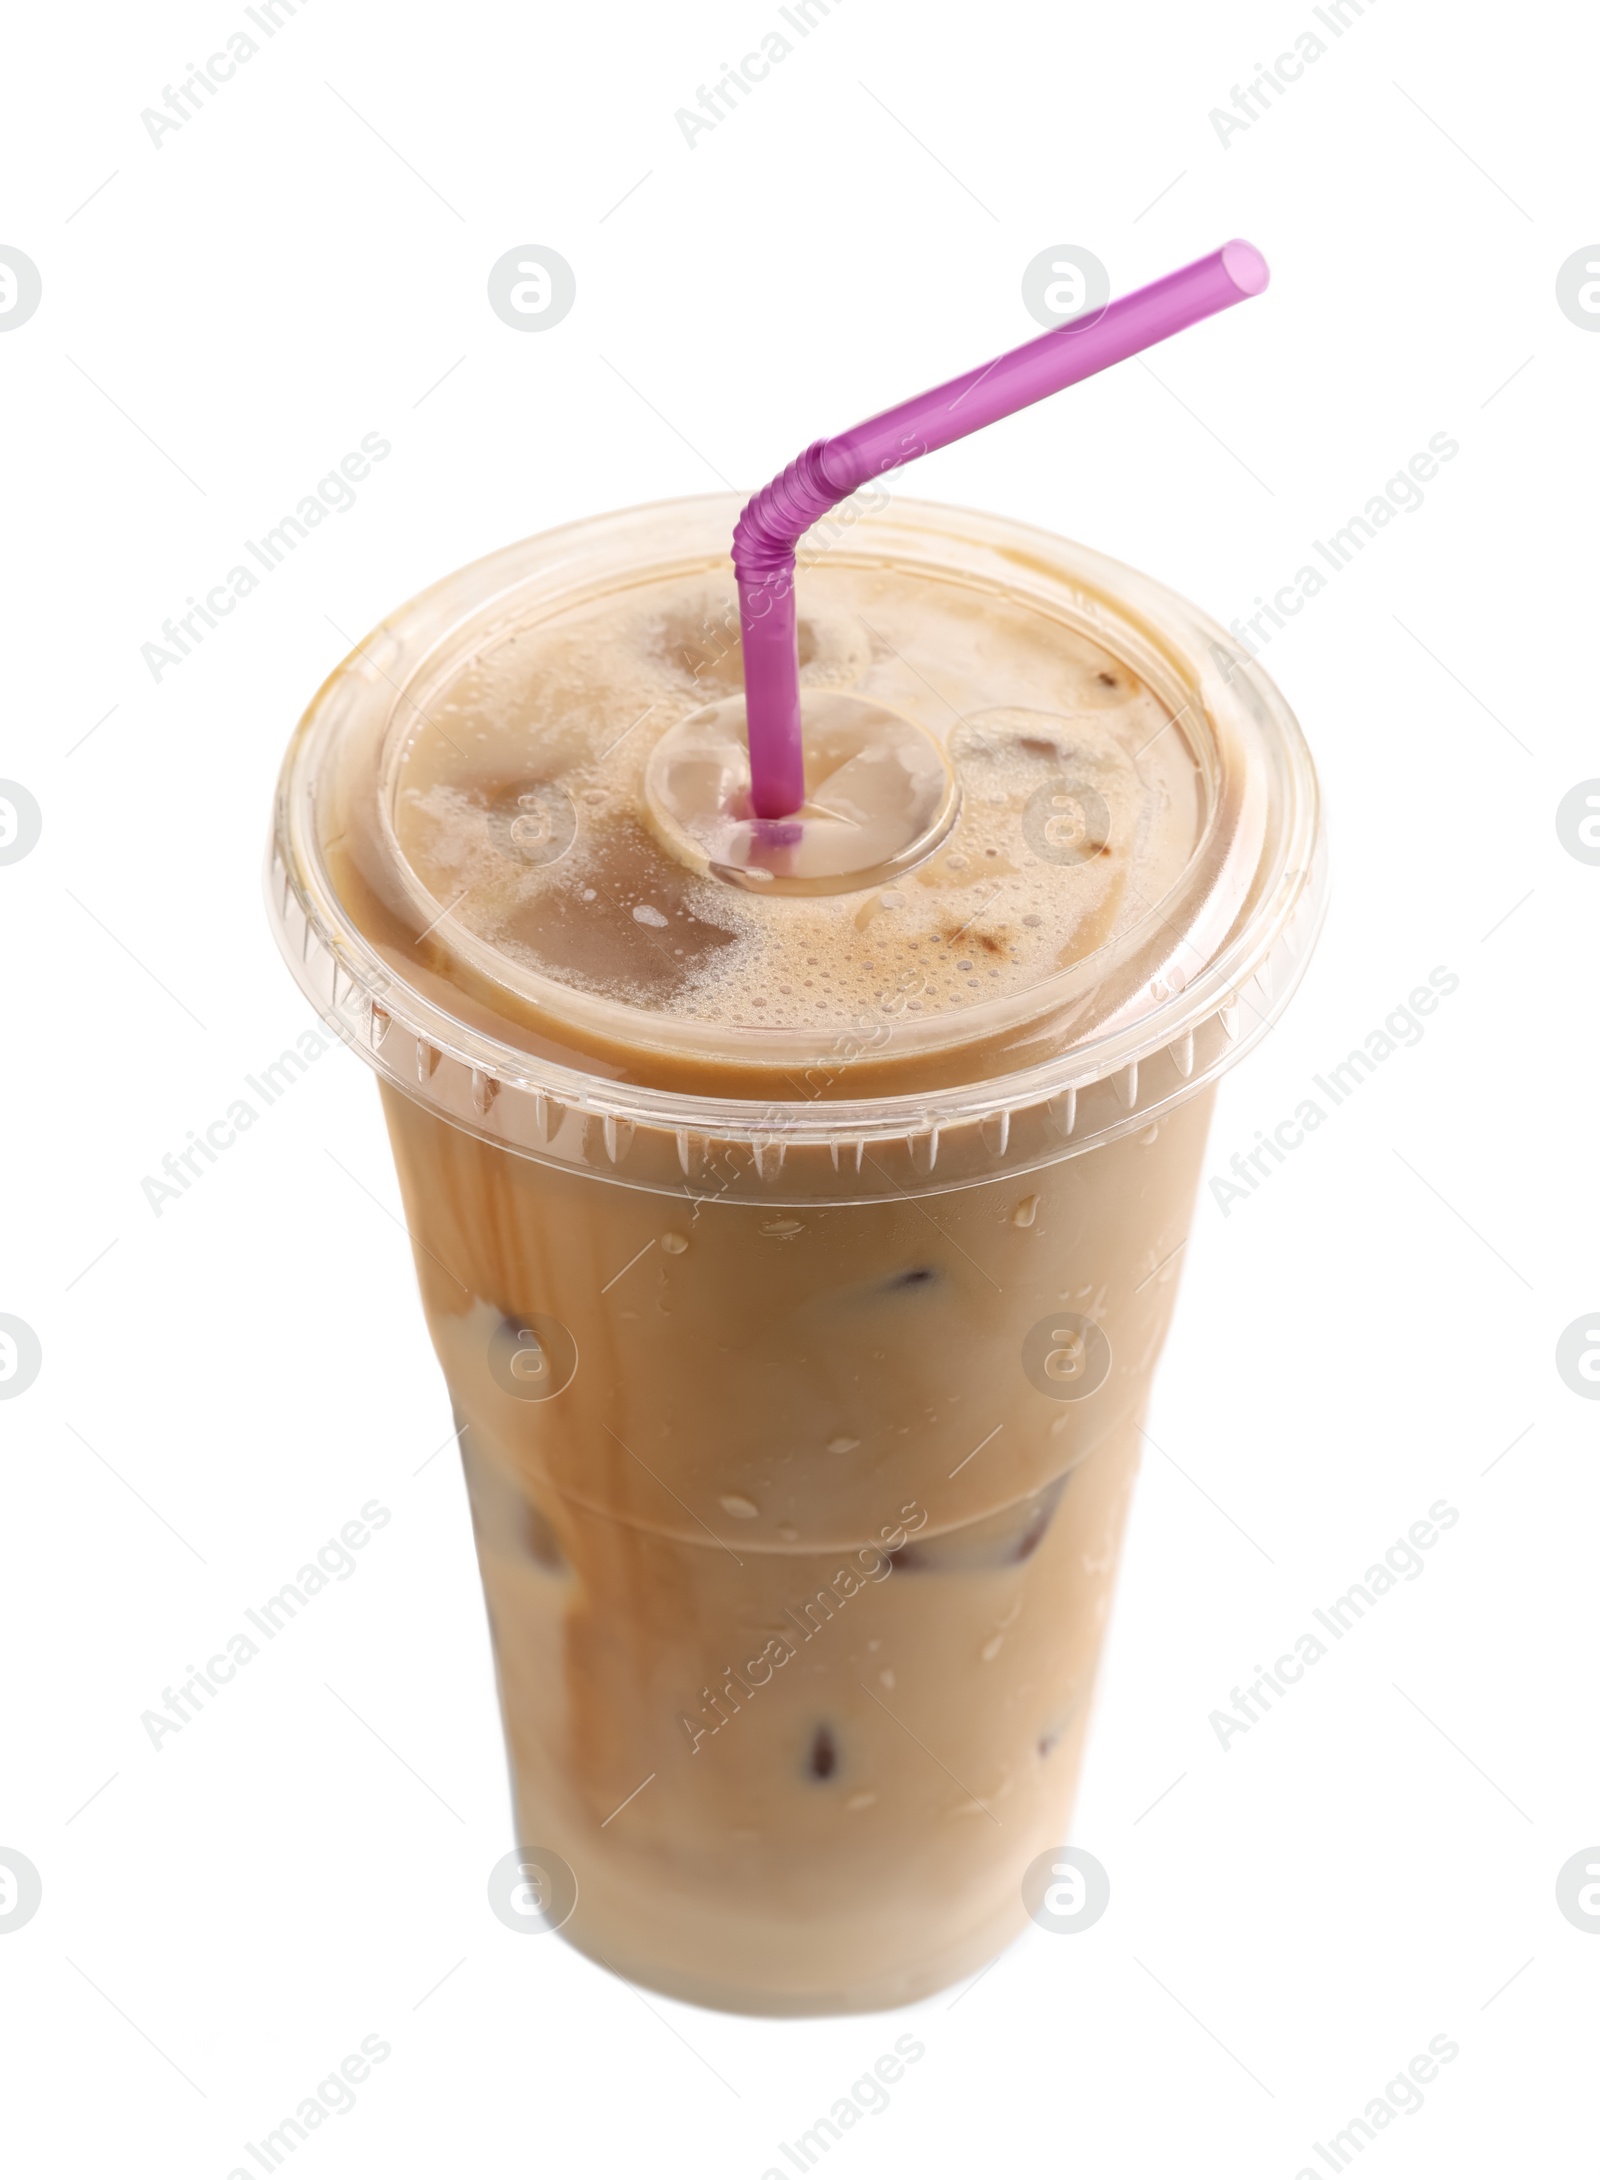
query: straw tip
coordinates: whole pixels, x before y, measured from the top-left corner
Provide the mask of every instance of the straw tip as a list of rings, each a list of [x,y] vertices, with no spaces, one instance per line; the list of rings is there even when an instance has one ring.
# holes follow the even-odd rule
[[[1252,296],[1261,293],[1269,284],[1270,272],[1264,257],[1253,245],[1241,239],[1234,239],[1222,247],[1220,255],[1224,269],[1242,295]]]

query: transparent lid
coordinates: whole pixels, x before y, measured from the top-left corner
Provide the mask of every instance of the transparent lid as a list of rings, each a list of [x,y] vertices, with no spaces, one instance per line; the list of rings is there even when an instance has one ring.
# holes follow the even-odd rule
[[[449,578],[391,616],[329,679],[299,725],[280,782],[269,890],[282,943],[307,990],[385,1075],[456,1122],[532,1155],[562,1157],[550,1109],[619,1130],[789,1146],[865,1141],[914,1143],[1009,1116],[1053,1111],[1055,1155],[1121,1129],[1200,1086],[1266,1026],[1299,972],[1321,907],[1315,776],[1294,720],[1273,686],[1190,607],[1136,573],[1041,532],[937,505],[845,503],[802,552],[798,595],[808,800],[792,820],[756,821],[746,801],[738,614],[728,547],[739,498],[721,495],[605,516],[513,546]],[[1075,1110],[1099,1086],[1110,1098],[1092,1127]]]

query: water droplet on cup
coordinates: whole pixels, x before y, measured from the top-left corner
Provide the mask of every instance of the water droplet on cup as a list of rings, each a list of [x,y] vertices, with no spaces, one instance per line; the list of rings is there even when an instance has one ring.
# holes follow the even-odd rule
[[[828,1441],[827,1450],[832,1453],[840,1454],[855,1450],[859,1445],[860,1441],[854,1437],[846,1436],[838,1436]]]
[[[689,1245],[687,1238],[677,1232],[669,1231],[661,1237],[661,1247],[668,1255],[678,1255],[685,1252]]]
[[[1025,1229],[1033,1225],[1040,1200],[1039,1194],[1031,1194],[1018,1202],[1011,1215],[1012,1224]]]
[[[757,1518],[759,1511],[758,1506],[748,1498],[738,1494],[726,1494],[721,1496],[719,1503],[729,1515],[742,1519]]]

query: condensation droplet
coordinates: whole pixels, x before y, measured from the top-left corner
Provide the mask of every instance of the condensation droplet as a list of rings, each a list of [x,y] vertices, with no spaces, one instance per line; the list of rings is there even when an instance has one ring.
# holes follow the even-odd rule
[[[868,1791],[852,1795],[847,1800],[845,1806],[847,1811],[859,1811],[874,1805],[878,1797],[875,1792]]]
[[[744,1519],[757,1518],[759,1511],[758,1506],[746,1497],[736,1494],[726,1494],[721,1496],[719,1502],[724,1511],[737,1518]]]
[[[1013,1225],[1024,1228],[1033,1226],[1040,1200],[1039,1194],[1032,1194],[1018,1201],[1011,1215]]]
[[[1053,1437],[1065,1436],[1071,1427],[1072,1419],[1068,1414],[1062,1414],[1051,1423],[1049,1435]]]
[[[649,904],[637,904],[632,911],[633,919],[641,924],[654,928],[663,929],[667,927],[668,919],[660,910]]]
[[[664,1252],[670,1255],[684,1254],[689,1245],[686,1237],[674,1231],[669,1231],[661,1236],[660,1245]]]
[[[1004,1633],[996,1633],[982,1647],[981,1656],[984,1662],[992,1662],[998,1655],[1004,1644]]]
[[[895,1673],[892,1668],[882,1668],[879,1673],[878,1677],[881,1685],[890,1690],[894,1689],[896,1685]]]
[[[832,1453],[841,1454],[854,1450],[861,1444],[858,1439],[848,1436],[838,1436],[827,1441],[827,1450]]]

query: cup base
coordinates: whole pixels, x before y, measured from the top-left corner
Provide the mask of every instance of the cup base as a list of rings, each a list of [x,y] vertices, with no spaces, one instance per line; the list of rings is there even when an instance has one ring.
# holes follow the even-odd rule
[[[634,1985],[707,2010],[754,2017],[797,2018],[877,2013],[908,2007],[982,1971],[1011,1946],[1026,1927],[1026,1915],[1018,1903],[1002,1914],[988,1914],[978,1927],[948,1942],[937,1954],[847,1988],[785,1991],[755,1984],[739,1985],[718,1977],[700,1975],[642,1956],[608,1941],[604,1950],[587,1940],[578,1918],[560,1929],[562,1939],[589,1960]]]

